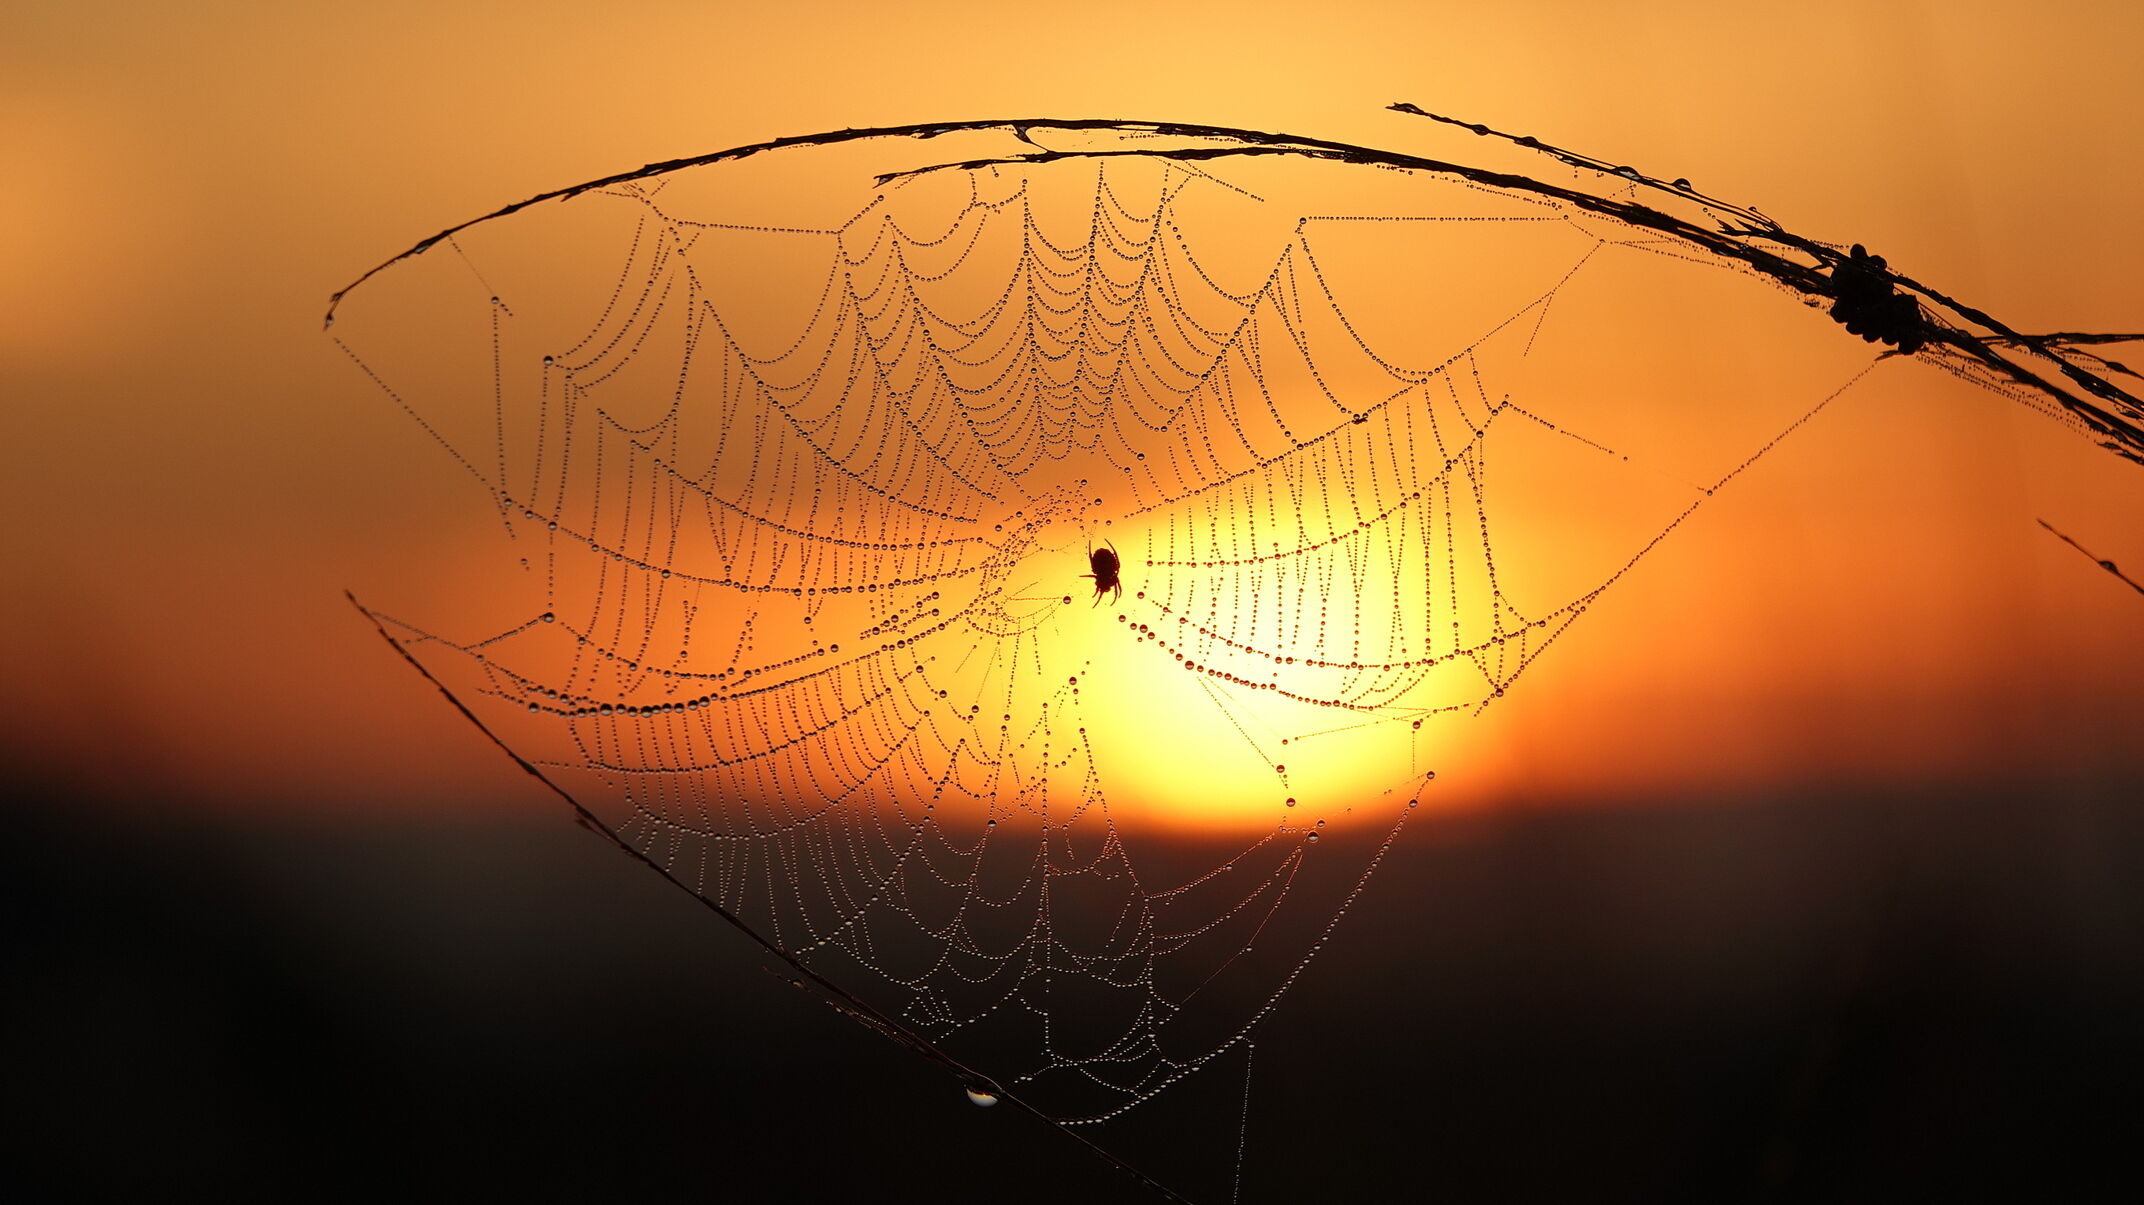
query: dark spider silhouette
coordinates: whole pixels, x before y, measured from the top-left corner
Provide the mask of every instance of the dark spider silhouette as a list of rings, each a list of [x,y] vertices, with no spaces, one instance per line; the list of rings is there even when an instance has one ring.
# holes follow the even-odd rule
[[[1105,539],[1105,549],[1096,550],[1089,546],[1088,554],[1092,573],[1079,576],[1093,579],[1096,583],[1094,605],[1098,606],[1101,596],[1106,592],[1113,592],[1112,602],[1121,600],[1122,589],[1120,579],[1121,561],[1112,544]]]

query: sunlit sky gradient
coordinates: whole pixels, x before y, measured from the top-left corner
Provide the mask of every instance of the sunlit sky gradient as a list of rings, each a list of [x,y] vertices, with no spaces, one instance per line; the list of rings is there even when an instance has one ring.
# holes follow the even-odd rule
[[[0,587],[1,739],[12,772],[151,808],[321,814],[523,809],[540,796],[380,645],[340,592],[389,587],[443,544],[470,499],[317,329],[326,294],[413,240],[522,196],[656,160],[839,126],[1020,114],[1170,119],[1280,130],[1406,150],[1421,132],[1381,106],[1402,99],[1697,183],[1814,237],[1862,241],[1911,274],[2026,330],[2144,326],[2144,238],[2134,217],[2144,153],[2130,126],[2144,93],[2130,62],[2144,19],[2130,4],[2055,6],[2026,22],[2011,5],[1808,5],[1789,12],[1675,4],[1629,19],[1595,5],[1350,6],[1306,20],[1301,5],[1095,6],[1035,19],[953,4],[906,10],[898,26],[865,6],[642,6],[638,18],[600,20],[573,6],[337,7],[14,5],[0,21],[0,139],[12,166],[0,200],[0,385],[8,574]],[[1899,374],[1797,434],[1602,602],[1438,768],[1451,801],[1625,802],[1713,787],[1763,790],[1996,778],[2044,788],[2134,775],[2144,698],[2144,601],[2037,528],[2041,516],[2122,565],[2144,567],[2144,474],[2025,409],[1936,376]]]

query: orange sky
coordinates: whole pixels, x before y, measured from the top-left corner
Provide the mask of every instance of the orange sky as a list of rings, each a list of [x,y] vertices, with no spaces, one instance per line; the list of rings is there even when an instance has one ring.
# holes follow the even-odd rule
[[[317,330],[326,294],[414,239],[526,195],[651,161],[838,126],[1022,114],[1170,119],[1281,130],[1406,150],[1424,135],[1380,106],[1401,99],[1697,182],[1815,237],[1866,242],[1905,271],[2024,329],[2135,329],[2144,324],[2144,238],[2133,219],[2144,153],[2127,124],[2144,99],[2128,60],[2144,22],[2132,5],[2058,6],[2025,25],[2010,5],[1806,6],[1793,16],[1691,3],[1628,20],[1589,5],[1352,6],[1305,26],[1299,6],[1096,6],[1059,18],[1009,18],[977,4],[875,26],[863,6],[644,6],[642,19],[600,21],[574,6],[484,5],[438,19],[419,7],[29,5],[0,16],[0,140],[16,166],[0,202],[0,388],[11,430],[0,451],[8,574],[0,589],[5,755],[18,772],[162,806],[370,813],[526,806],[533,789],[394,660],[340,594],[407,581],[411,550],[446,546],[470,520],[466,496]],[[2037,528],[2043,516],[2124,567],[2144,567],[2144,474],[2018,406],[1926,374],[1858,395],[1779,448],[1582,621],[1438,767],[1450,798],[1643,798],[1689,789],[2010,777],[2051,789],[2134,776],[2144,699],[2144,601]]]

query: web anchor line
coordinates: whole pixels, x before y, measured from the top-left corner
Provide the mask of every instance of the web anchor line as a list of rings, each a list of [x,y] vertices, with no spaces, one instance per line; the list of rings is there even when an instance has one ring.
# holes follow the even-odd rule
[[[2119,568],[2115,561],[2098,557],[2077,541],[2042,518],[2036,520],[2043,528],[2093,562],[2101,569],[2129,586],[2140,594],[2144,594],[2144,584],[2130,577]]]

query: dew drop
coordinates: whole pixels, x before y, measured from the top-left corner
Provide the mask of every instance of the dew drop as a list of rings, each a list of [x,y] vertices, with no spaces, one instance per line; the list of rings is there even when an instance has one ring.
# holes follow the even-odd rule
[[[980,1091],[974,1088],[967,1088],[965,1092],[969,1101],[977,1107],[986,1108],[996,1105],[999,1099],[996,1095],[987,1091]]]

